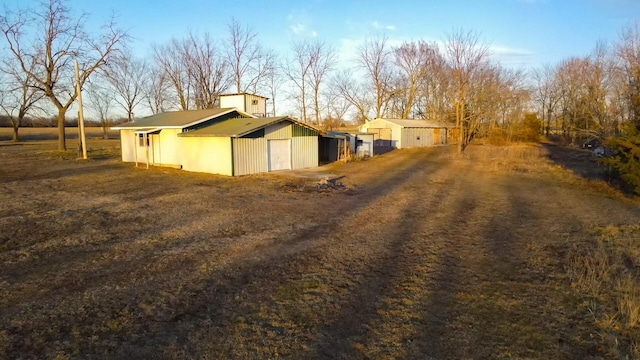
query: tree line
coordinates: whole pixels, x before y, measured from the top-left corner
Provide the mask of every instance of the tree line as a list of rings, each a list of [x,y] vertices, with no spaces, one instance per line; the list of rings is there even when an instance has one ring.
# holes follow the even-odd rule
[[[130,122],[139,113],[212,108],[218,106],[218,96],[224,92],[256,93],[270,98],[268,113],[281,115],[280,103],[293,104],[292,115],[303,121],[330,128],[348,118],[363,122],[378,117],[423,119],[455,126],[460,152],[475,138],[484,137],[499,141],[532,140],[541,133],[575,143],[590,136],[602,139],[627,135],[630,122],[637,128],[640,110],[640,32],[637,23],[627,26],[612,46],[600,42],[588,56],[568,58],[559,63],[528,71],[505,67],[492,55],[490,45],[473,31],[453,30],[439,43],[416,40],[394,45],[383,35],[368,37],[356,50],[354,58],[339,62],[337,50],[317,37],[294,40],[286,54],[277,54],[260,40],[256,31],[234,19],[230,21],[224,34],[190,32],[151,47],[150,56],[138,58],[129,48],[131,37],[112,20],[103,26],[103,33],[93,34],[86,32],[86,15],[73,16],[65,0],[46,0],[34,9],[6,10],[0,21],[7,51],[0,66],[2,77],[2,109],[13,119],[16,139],[21,120],[30,112],[55,110],[57,117],[60,149],[65,149],[64,126],[66,113],[77,97],[71,74],[73,60],[80,63],[80,84],[88,96],[88,104],[106,128],[115,111],[124,113]]]

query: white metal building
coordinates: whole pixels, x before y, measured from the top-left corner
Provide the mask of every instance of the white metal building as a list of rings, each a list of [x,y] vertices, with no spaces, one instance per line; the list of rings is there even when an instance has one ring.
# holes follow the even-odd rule
[[[377,118],[360,126],[360,131],[366,133],[374,134],[374,141],[378,144],[384,144],[394,148],[405,148],[430,146],[446,144],[448,127],[445,125],[424,120],[392,119],[387,119]]]
[[[180,143],[177,135],[181,133],[191,131],[233,118],[250,118],[254,116],[233,108],[222,108],[218,109],[210,109],[186,111],[177,111],[167,112],[150,116],[110,128],[114,130],[120,130],[122,161],[141,163],[149,165],[179,167],[181,163],[181,152]]]
[[[219,96],[220,108],[236,108],[257,117],[266,117],[266,101],[268,98],[253,94],[245,93],[240,93],[236,94],[223,94]]]
[[[318,130],[308,125],[283,115],[282,117],[233,119],[218,123],[195,131],[187,132],[178,135],[183,147],[182,166],[184,170],[191,171],[215,173],[232,176],[291,169],[300,169],[318,166]]]

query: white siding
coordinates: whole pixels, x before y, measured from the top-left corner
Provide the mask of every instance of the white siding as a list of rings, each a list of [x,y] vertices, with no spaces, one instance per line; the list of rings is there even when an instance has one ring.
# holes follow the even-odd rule
[[[153,159],[153,163],[156,165],[181,165],[181,150],[180,146],[181,144],[177,135],[182,132],[181,129],[162,129],[159,134],[157,144],[152,144],[155,154],[159,154],[159,157]]]
[[[232,168],[231,138],[225,137],[179,137],[181,152],[181,159],[182,169],[187,171],[202,172],[232,176],[233,175]]]
[[[129,129],[127,130],[120,130],[120,134],[122,158],[122,162],[135,162],[135,154],[137,143],[136,133],[134,134],[135,129]]]
[[[360,129],[361,132],[367,132],[369,128],[376,129],[387,128],[391,129],[391,147],[402,148],[402,136],[401,132],[402,128],[401,126],[381,119],[376,119],[366,123],[361,126]]]
[[[357,140],[363,142],[357,148],[356,155],[359,157],[374,156],[373,148],[374,140],[374,135],[364,134],[357,134]]]
[[[240,94],[238,95],[228,95],[220,96],[220,107],[223,108],[236,108],[242,111],[244,111],[245,107],[245,102],[244,95]]]
[[[147,151],[149,151],[149,158],[151,159],[153,155],[152,148],[140,144],[140,134],[135,134],[135,130],[134,129],[130,130],[121,130],[121,141],[122,157],[122,161],[127,162],[135,162],[142,163],[146,164],[147,160]],[[151,141],[149,138],[149,143],[151,146]],[[150,137],[150,135],[146,135]]]
[[[226,95],[220,96],[220,108],[228,108],[232,107],[251,114],[262,117],[266,116],[266,99],[256,95],[250,94],[238,94],[234,95]]]
[[[265,138],[233,138],[233,155],[234,175],[244,175],[264,172],[268,172],[267,141]]]
[[[280,139],[276,140],[267,140],[268,166],[269,171],[284,170],[291,169],[291,141],[288,139]]]
[[[256,116],[262,117],[266,116],[266,99],[262,98],[262,97],[250,94],[246,94],[245,97],[246,102],[244,111]]]
[[[300,169],[304,168],[317,167],[319,159],[318,146],[318,136],[298,136],[292,138],[292,169]]]
[[[406,128],[402,130],[403,146],[405,148],[420,147],[431,146],[435,145],[433,134],[434,130],[433,128]]]

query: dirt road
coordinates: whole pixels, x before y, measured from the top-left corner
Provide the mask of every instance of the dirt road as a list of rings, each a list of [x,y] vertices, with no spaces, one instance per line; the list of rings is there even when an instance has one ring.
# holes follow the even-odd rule
[[[0,357],[45,358],[172,358],[413,359],[500,358],[571,359],[603,356],[593,323],[566,278],[564,264],[567,242],[593,235],[594,227],[639,223],[640,211],[637,202],[626,200],[578,178],[544,158],[543,150],[523,150],[521,157],[495,157],[473,148],[461,159],[446,148],[399,151],[369,160],[330,167],[351,190],[318,192],[309,181],[273,174],[232,179],[163,169],[140,170],[113,160],[82,163],[30,154],[27,149],[0,148],[6,161],[0,173],[0,320]]]

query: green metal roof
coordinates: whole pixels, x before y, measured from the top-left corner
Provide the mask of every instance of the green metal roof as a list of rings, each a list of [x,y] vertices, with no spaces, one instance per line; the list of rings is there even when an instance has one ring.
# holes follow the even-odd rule
[[[117,130],[133,128],[181,128],[193,125],[230,112],[233,111],[238,111],[239,114],[249,116],[251,115],[245,114],[234,108],[220,108],[216,109],[210,109],[183,111],[174,111],[166,112],[138,119],[132,122],[121,124],[111,128]]]
[[[204,128],[179,134],[177,135],[183,137],[197,136],[228,137],[240,137],[264,128],[270,125],[278,123],[286,120],[290,122],[295,123],[317,132],[319,130],[307,124],[302,123],[287,116],[281,116],[279,117],[257,118],[235,118],[220,122]]]

